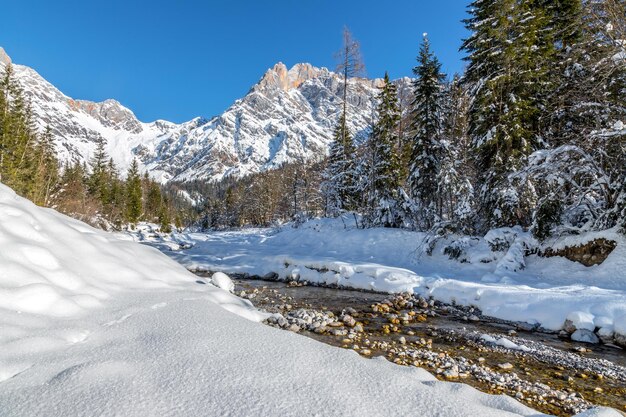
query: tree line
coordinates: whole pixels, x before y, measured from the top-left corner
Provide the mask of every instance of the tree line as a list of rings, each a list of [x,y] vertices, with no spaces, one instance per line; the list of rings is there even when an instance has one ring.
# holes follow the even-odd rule
[[[376,116],[367,142],[356,145],[345,122],[351,117],[348,105],[340,109],[328,158],[321,165],[289,164],[278,170],[211,185],[204,214],[205,224],[213,227],[269,224],[314,215],[336,216],[348,212],[359,213],[362,227],[402,227],[437,233],[483,233],[493,228],[521,225],[540,239],[555,235],[616,227],[626,230],[626,41],[626,2],[622,0],[477,0],[468,5],[469,16],[464,22],[471,35],[461,43],[467,65],[464,74],[446,77],[426,35],[421,42],[414,71],[413,98],[409,109],[400,110],[396,88],[386,73],[378,95]],[[344,79],[344,104],[350,92],[351,79],[363,68],[358,44],[346,29],[338,68]],[[306,190],[306,200],[299,197]]]
[[[181,227],[189,211],[176,198],[176,193],[166,192],[161,186],[146,175],[140,175],[138,163],[134,160],[123,178],[113,161],[105,152],[105,139],[98,139],[96,149],[88,164],[75,161],[61,165],[57,158],[52,132],[48,127],[42,134],[36,130],[36,117],[15,78],[12,67],[9,63],[0,76],[0,182],[12,188],[19,194],[42,206],[52,207],[64,213],[104,228],[118,228],[141,221],[157,222],[163,231],[169,232],[173,223]]]

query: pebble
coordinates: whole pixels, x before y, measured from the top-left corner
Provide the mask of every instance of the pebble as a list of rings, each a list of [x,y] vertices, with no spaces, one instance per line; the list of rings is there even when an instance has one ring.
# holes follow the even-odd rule
[[[513,368],[513,366],[512,364],[507,362],[507,363],[498,364],[498,367],[504,370],[508,370]]]

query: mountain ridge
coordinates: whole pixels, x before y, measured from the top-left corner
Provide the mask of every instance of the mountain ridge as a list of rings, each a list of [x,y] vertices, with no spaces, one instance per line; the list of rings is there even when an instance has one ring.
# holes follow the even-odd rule
[[[218,180],[227,176],[242,176],[277,167],[284,163],[316,161],[324,157],[332,140],[332,132],[340,111],[343,88],[343,77],[323,67],[316,67],[309,63],[298,63],[289,68],[281,61],[266,71],[244,96],[236,100],[224,112],[210,119],[198,117],[179,124],[163,120],[141,122],[130,109],[113,99],[96,102],[72,98],[64,94],[30,67],[12,63],[17,81],[32,105],[39,131],[50,126],[60,160],[64,162],[74,161],[88,162],[99,140],[107,141],[105,148],[121,170],[126,170],[135,157],[139,160],[141,168],[160,182],[200,180]],[[348,108],[351,132],[359,142],[367,136],[372,120],[380,79],[353,78],[349,80]],[[0,47],[0,67],[12,62],[10,58]],[[410,80],[406,78],[395,81],[401,89],[409,88]]]

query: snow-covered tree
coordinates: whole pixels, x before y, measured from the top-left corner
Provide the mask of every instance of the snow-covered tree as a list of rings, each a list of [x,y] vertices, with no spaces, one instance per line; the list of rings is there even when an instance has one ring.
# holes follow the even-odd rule
[[[412,112],[412,126],[413,132],[411,162],[408,179],[409,194],[414,200],[418,209],[418,228],[429,229],[436,223],[440,211],[440,207],[437,197],[437,179],[441,165],[443,146],[441,142],[442,127],[443,85],[446,76],[441,73],[441,64],[431,50],[429,41],[425,33],[417,59],[418,65],[412,69],[417,78],[414,83],[414,100]]]
[[[388,74],[385,73],[381,90],[378,96],[377,118],[367,143],[368,162],[368,170],[364,174],[365,181],[368,186],[366,191],[369,210],[367,220],[370,225],[389,227],[399,227],[404,223],[398,205],[398,189],[400,185],[401,170],[398,152],[398,124],[400,120],[400,114],[396,86],[390,82]]]
[[[625,147],[626,132],[622,126],[626,116],[626,106],[623,98],[626,91],[626,56],[622,39],[626,37],[624,20],[625,2],[620,0],[605,0],[600,2],[568,0],[555,3],[551,9],[556,51],[556,57],[551,76],[553,87],[548,97],[548,106],[541,123],[546,133],[549,150],[538,152],[532,156],[529,169],[540,196],[533,218],[533,231],[537,237],[544,238],[557,232],[578,232],[582,230],[612,227],[623,222],[623,192],[626,162]]]
[[[345,210],[351,210],[355,208],[357,199],[356,190],[355,153],[355,149],[352,138],[349,131],[345,131],[346,124],[342,115],[337,124],[334,133],[334,139],[331,144],[327,164],[323,174],[322,193],[324,195],[326,216],[336,216]]]
[[[539,126],[539,119],[543,106],[544,94],[549,85],[549,72],[553,43],[549,36],[548,19],[543,2],[530,0],[521,2],[513,0],[479,0],[472,3],[466,26],[473,34],[464,41],[463,48],[467,53],[468,66],[465,81],[470,85],[473,98],[469,111],[469,129],[477,159],[476,164],[478,175],[478,195],[482,217],[484,222],[483,228],[529,224],[536,198],[534,186],[529,180],[513,175],[525,167],[527,156],[534,150],[543,147]]]

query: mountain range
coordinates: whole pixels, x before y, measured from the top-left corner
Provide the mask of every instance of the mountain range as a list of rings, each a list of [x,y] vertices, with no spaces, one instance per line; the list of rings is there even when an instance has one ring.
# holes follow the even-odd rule
[[[133,158],[137,158],[142,169],[160,182],[200,180],[218,180],[226,176],[241,176],[277,167],[286,162],[307,162],[321,159],[325,156],[331,143],[333,130],[341,109],[344,84],[340,74],[305,63],[297,64],[289,69],[280,61],[267,71],[243,98],[238,99],[220,115],[210,118],[197,117],[189,121],[178,124],[163,120],[146,123],[138,120],[132,111],[113,99],[97,102],[75,99],[66,95],[28,66],[12,64],[16,81],[31,104],[37,127],[41,131],[50,127],[60,161],[88,162],[99,140],[105,140],[106,150],[121,170],[126,170]],[[348,100],[349,128],[357,141],[362,141],[368,134],[374,114],[380,79],[351,78],[348,85]],[[409,77],[394,81],[404,102],[409,101],[411,84]],[[12,61],[0,47],[0,70]]]

